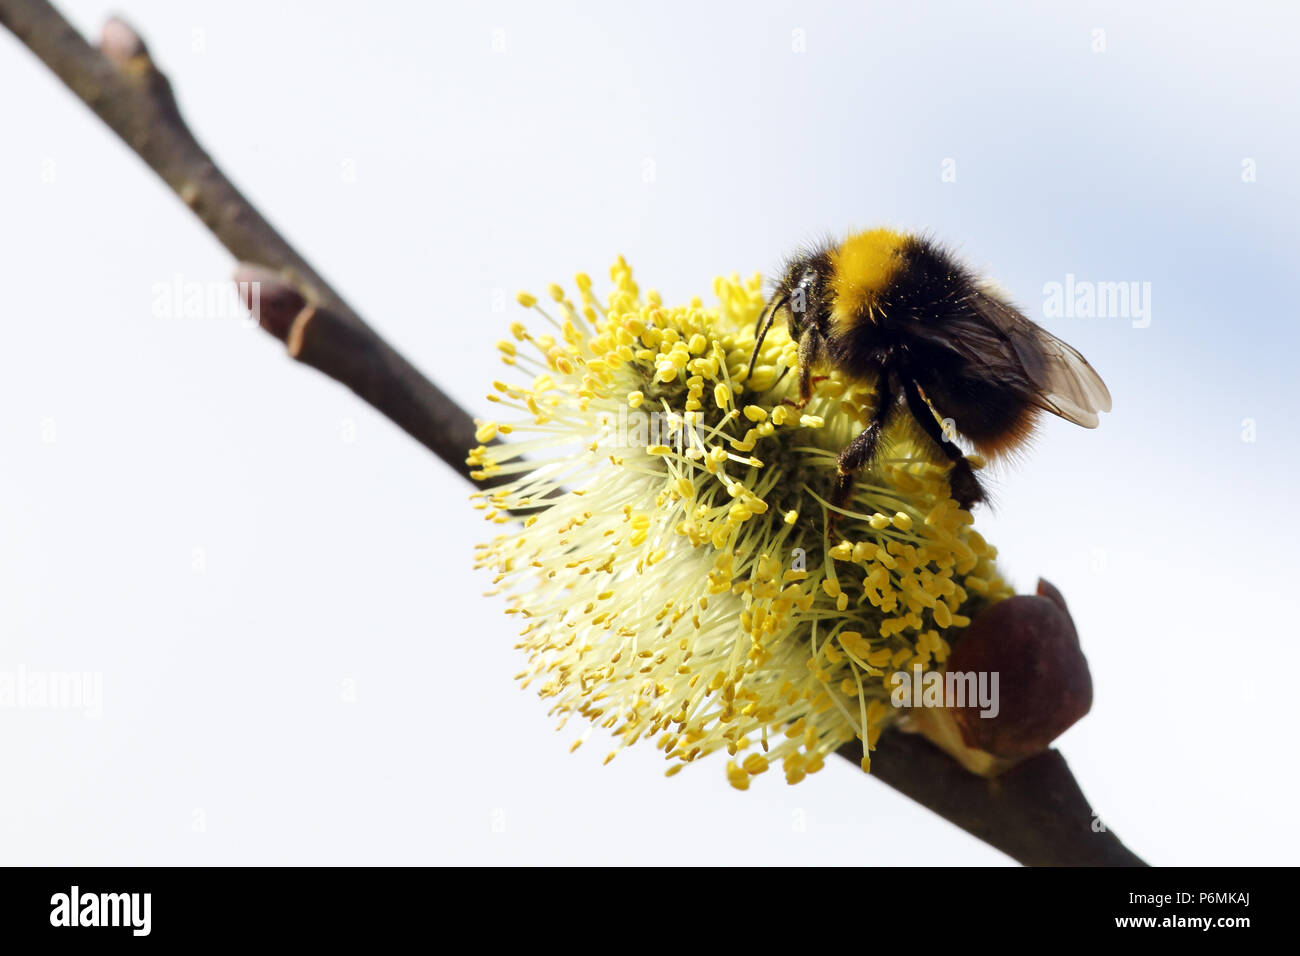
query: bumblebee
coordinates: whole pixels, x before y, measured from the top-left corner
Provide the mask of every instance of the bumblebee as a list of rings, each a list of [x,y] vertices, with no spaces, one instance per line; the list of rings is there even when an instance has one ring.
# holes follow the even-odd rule
[[[799,408],[811,399],[815,368],[833,368],[852,381],[874,384],[878,399],[871,421],[839,454],[834,504],[841,508],[848,503],[856,473],[876,458],[885,428],[904,408],[952,465],[948,480],[953,498],[966,510],[987,499],[985,490],[953,436],[963,436],[982,456],[997,458],[1024,446],[1044,410],[1088,429],[1098,425],[1098,412],[1111,410],[1111,398],[1103,381],[1080,353],[1028,319],[989,285],[928,239],[887,229],[873,229],[792,256],[757,323],[755,348],[748,367],[751,375],[764,338],[778,315],[785,316],[791,338],[798,342]]]

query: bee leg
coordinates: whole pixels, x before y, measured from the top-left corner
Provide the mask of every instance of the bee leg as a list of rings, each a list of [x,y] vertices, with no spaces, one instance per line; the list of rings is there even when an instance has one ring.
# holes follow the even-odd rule
[[[915,383],[909,380],[904,382],[904,392],[909,409],[913,417],[931,439],[953,463],[949,476],[949,485],[952,496],[963,510],[970,510],[976,503],[987,501],[987,494],[960,448],[946,437],[943,429],[929,405],[920,394]]]
[[[824,354],[824,339],[820,331],[814,326],[810,326],[804,330],[799,342],[799,382],[800,400],[796,403],[787,399],[786,403],[800,409],[804,408],[811,400],[813,380],[812,367],[821,360]],[[823,376],[816,380],[824,380]]]
[[[882,376],[878,393],[878,402],[871,421],[841,452],[838,458],[837,476],[831,504],[839,508],[846,508],[850,502],[857,472],[875,458],[886,425],[894,404],[890,382]],[[830,526],[833,532],[837,521],[838,512],[831,511]]]

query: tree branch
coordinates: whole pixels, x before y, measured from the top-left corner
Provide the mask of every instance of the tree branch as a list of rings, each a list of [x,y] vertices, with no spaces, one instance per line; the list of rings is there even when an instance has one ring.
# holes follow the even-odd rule
[[[272,295],[262,305],[261,327],[287,344],[290,355],[344,384],[467,478],[466,453],[475,443],[472,418],[381,338],[277,232],[217,167],[185,125],[167,79],[155,66],[138,34],[119,19],[107,22],[100,50],[94,48],[45,0],[0,0],[0,22],[34,53],[176,192],[211,232],[242,263],[238,278],[265,282]],[[1092,830],[1093,814],[1062,757],[1054,750],[1029,759],[996,779],[977,777],[919,736],[887,730],[875,750],[872,775],[999,850],[1028,865],[1141,865],[1113,834]],[[839,751],[856,764],[861,758],[860,742]]]
[[[41,0],[0,0],[0,22],[37,56],[170,186],[236,259],[283,273],[307,289],[318,310],[292,357],[314,367],[347,386],[468,479],[467,453],[475,444],[473,424],[468,415],[377,334],[259,213],[216,165],[192,134],[182,117],[167,78],[156,68],[142,40],[126,22],[112,18],[105,26],[100,49],[93,48],[50,4]]]
[[[889,730],[882,734],[872,755],[871,775],[1026,866],[1146,866],[1094,814],[1061,753],[1052,749],[1024,761],[996,777],[976,776],[918,734]],[[857,766],[862,756],[861,741],[855,741],[837,751]]]

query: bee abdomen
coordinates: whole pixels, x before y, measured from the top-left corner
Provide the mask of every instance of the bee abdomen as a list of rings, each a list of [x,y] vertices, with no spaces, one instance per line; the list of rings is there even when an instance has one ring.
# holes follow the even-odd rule
[[[1040,410],[1004,384],[961,377],[937,377],[921,385],[926,397],[945,424],[970,441],[981,455],[992,458],[1003,456],[1024,445],[1036,427]]]

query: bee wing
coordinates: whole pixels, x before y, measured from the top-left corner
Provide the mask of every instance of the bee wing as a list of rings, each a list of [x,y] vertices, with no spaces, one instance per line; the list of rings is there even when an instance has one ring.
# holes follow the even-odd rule
[[[1097,412],[1109,412],[1112,406],[1110,393],[1099,375],[1077,350],[1028,319],[994,292],[984,289],[977,296],[976,311],[993,325],[1014,353],[1025,379],[1033,386],[1024,397],[1038,406],[1067,420],[1087,428],[1096,428],[1099,422]]]
[[[1066,419],[1088,428],[1095,428],[1098,423],[1098,412],[1110,412],[1112,405],[1110,393],[1101,378],[1079,352],[1042,328],[1036,330],[1039,338],[1039,345],[1048,356],[1047,381],[1040,384],[1041,406]]]

